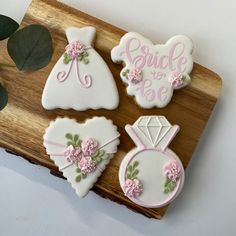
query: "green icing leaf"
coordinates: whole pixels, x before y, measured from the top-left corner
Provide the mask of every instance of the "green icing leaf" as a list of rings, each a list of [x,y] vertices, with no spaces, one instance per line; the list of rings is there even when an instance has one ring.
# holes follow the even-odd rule
[[[69,141],[67,142],[67,146],[68,146],[72,145],[73,147],[73,142]]]
[[[135,169],[131,176],[133,180],[134,179],[136,178],[138,173],[140,172],[136,169],[136,171]]]
[[[105,154],[105,150],[99,150],[99,157],[101,157]]]
[[[95,154],[92,155],[92,158],[96,158],[99,154],[99,150],[98,149],[95,153]]]
[[[172,181],[169,179],[167,179],[165,183],[164,193],[168,193],[173,191],[175,188],[177,184],[175,183],[177,182]]]
[[[128,172],[131,173],[132,173],[133,170],[132,165],[129,165],[128,168]]]
[[[136,160],[133,164],[133,169],[135,169],[139,164],[138,160],[137,162]]]
[[[8,102],[8,94],[6,89],[0,84],[0,111],[4,109]]]
[[[0,15],[0,40],[3,40],[9,37],[18,29],[19,25],[16,21],[7,16],[3,15]]]
[[[77,175],[75,179],[76,182],[80,182],[81,180],[81,175]]]
[[[76,167],[76,172],[79,173],[81,173],[81,169],[78,167],[77,169]]]
[[[88,64],[89,63],[89,59],[85,57],[83,59],[84,64]]]
[[[105,153],[103,156],[100,157],[104,160],[107,160],[109,157],[109,155]]]
[[[82,178],[84,179],[88,176],[86,174],[82,173]]]
[[[131,179],[131,175],[128,173],[127,172],[126,177],[127,179]]]
[[[75,143],[78,141],[79,137],[77,134],[73,136],[75,137],[73,138]]]
[[[67,133],[65,136],[66,138],[72,140],[73,138],[72,134],[71,133]]]
[[[68,64],[71,60],[71,57],[70,59],[67,53],[64,53],[64,59],[63,60],[64,64]]]
[[[51,59],[52,55],[52,39],[50,33],[46,27],[39,25],[29,25],[13,34],[9,39],[7,45],[7,49],[10,56],[16,65],[19,70],[37,70],[42,68],[48,65]]]

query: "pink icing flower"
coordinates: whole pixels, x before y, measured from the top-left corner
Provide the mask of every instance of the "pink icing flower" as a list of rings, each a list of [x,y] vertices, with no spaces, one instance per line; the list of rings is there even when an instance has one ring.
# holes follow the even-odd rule
[[[141,184],[140,180],[136,179],[130,180],[132,179],[126,179],[124,187],[124,192],[126,196],[135,198],[139,196],[142,193],[143,189],[142,182]]]
[[[130,70],[127,77],[129,81],[132,81],[130,82],[136,84],[139,83],[142,79],[142,73],[140,69],[136,68],[135,68],[131,70]]]
[[[83,154],[81,148],[77,147],[78,148],[74,148],[71,144],[70,146],[68,146],[64,152],[64,155],[66,159],[68,162],[79,161],[83,156]]]
[[[88,139],[83,140],[81,144],[81,147],[84,155],[86,156],[90,156],[94,154],[95,154],[96,150],[97,152],[98,146],[98,141],[92,138],[88,138]]]
[[[172,87],[176,88],[182,85],[183,85],[183,76],[180,72],[176,71],[175,71],[171,73],[169,77],[168,81],[171,83]]]
[[[88,156],[86,157],[82,157],[78,163],[78,165],[80,169],[83,174],[88,174],[92,172],[96,169],[96,162],[92,160],[92,158]]]
[[[181,169],[177,161],[174,160],[170,162],[164,167],[164,173],[167,178],[174,182],[175,182],[180,178],[181,174]]]
[[[71,59],[75,59],[79,57],[85,50],[86,49],[84,44],[83,44],[78,41],[74,41],[76,42],[73,42],[67,45],[65,49],[66,49],[66,52]]]

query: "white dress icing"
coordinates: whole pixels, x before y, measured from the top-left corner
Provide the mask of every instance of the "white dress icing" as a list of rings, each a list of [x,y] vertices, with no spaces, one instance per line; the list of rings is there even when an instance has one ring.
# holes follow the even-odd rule
[[[46,148],[46,152],[58,167],[60,171],[62,171],[63,175],[76,191],[77,195],[80,197],[84,197],[92,187],[102,173],[106,166],[117,151],[117,147],[119,144],[119,134],[115,125],[113,125],[112,121],[108,120],[104,117],[96,117],[86,120],[86,123],[79,123],[72,119],[66,118],[58,118],[50,123],[49,127],[46,129],[44,137],[44,147]],[[106,152],[107,157],[98,164],[96,165],[96,169],[87,175],[86,178],[76,181],[76,177],[78,174],[76,170],[79,162],[69,162],[64,155],[65,151],[68,146],[66,136],[69,133],[73,135],[78,135],[78,139],[83,140],[90,138],[97,140],[98,144],[98,150],[102,150]]]
[[[81,111],[89,109],[97,109],[101,108],[110,109],[115,109],[118,105],[119,101],[119,97],[116,85],[112,75],[107,65],[100,55],[96,52],[92,46],[95,37],[96,29],[92,27],[77,28],[73,27],[66,30],[66,34],[69,44],[78,41],[86,46],[88,55],[89,63],[85,64],[81,61],[75,61],[71,67],[71,70],[67,78],[61,83],[57,78],[59,73],[68,71],[71,63],[66,64],[63,62],[64,58],[64,53],[55,65],[50,74],[45,85],[42,97],[42,104],[44,108],[49,110],[59,108],[66,109],[70,109],[70,108]],[[85,87],[79,82],[76,70],[76,62],[79,69],[79,73],[81,78],[86,74],[91,76],[91,86]]]

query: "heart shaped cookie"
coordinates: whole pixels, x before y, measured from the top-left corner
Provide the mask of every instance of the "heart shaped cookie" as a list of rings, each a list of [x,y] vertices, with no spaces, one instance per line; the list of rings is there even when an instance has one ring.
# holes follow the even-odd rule
[[[51,122],[44,135],[44,145],[47,153],[57,166],[63,175],[76,191],[77,195],[80,197],[84,197],[92,187],[102,173],[106,166],[117,151],[117,147],[119,144],[119,134],[116,127],[111,120],[108,120],[104,117],[96,117],[86,120],[86,123],[79,123],[72,119],[66,118],[57,118],[55,121]]]

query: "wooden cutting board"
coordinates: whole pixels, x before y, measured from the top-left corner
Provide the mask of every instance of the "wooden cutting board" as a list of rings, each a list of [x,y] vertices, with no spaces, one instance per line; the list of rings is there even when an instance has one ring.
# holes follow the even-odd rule
[[[185,168],[186,168],[192,156],[201,135],[215,105],[221,89],[221,79],[213,72],[195,63],[191,76],[193,81],[190,86],[175,93],[171,102],[165,109],[157,109],[157,108],[146,110],[139,107],[135,104],[133,98],[126,95],[126,89],[119,76],[122,66],[114,64],[110,58],[110,51],[114,46],[118,44],[121,37],[126,32],[122,30],[79,11],[57,2],[53,0],[42,1],[38,0],[33,0],[22,23],[22,26],[33,24],[41,24],[47,27],[50,31],[53,37],[54,49],[53,57],[50,64],[46,67],[36,72],[19,72],[16,68],[0,69],[0,80],[3,82],[9,93],[9,101],[8,105],[4,110],[0,112],[0,146],[15,154],[22,156],[31,162],[44,166],[50,169],[52,174],[62,177],[61,174],[46,154],[43,145],[43,134],[50,121],[55,119],[58,116],[67,116],[82,121],[93,116],[105,116],[113,121],[118,127],[121,137],[121,142],[118,152],[100,178],[92,190],[104,197],[125,205],[132,210],[143,214],[148,217],[159,219],[165,214],[167,207],[156,209],[150,209],[137,206],[124,196],[118,181],[118,170],[121,160],[125,155],[134,145],[132,141],[126,133],[123,127],[127,124],[133,124],[140,115],[165,115],[171,123],[180,125],[181,129],[179,133],[170,146],[177,154],[181,159]],[[49,111],[44,110],[41,105],[41,97],[44,85],[51,70],[56,62],[62,54],[67,43],[66,37],[64,31],[69,26],[83,27],[88,25],[96,27],[97,31],[97,37],[95,45],[96,49],[106,61],[114,76],[117,84],[120,96],[120,104],[117,110],[111,111],[101,109],[96,111],[90,110],[83,112],[79,112],[71,110],[66,111],[60,109]],[[0,43],[0,62],[11,64],[13,63],[7,55],[6,46],[6,41]],[[83,199],[78,199],[78,201],[83,201]]]

